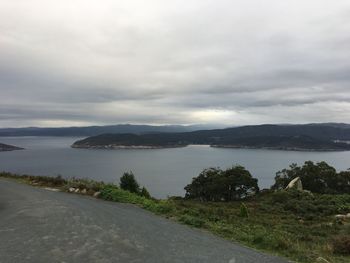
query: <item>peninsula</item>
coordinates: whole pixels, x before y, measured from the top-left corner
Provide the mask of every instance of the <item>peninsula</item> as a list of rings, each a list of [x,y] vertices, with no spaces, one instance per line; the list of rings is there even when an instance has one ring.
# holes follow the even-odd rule
[[[23,150],[25,148],[22,148],[14,146],[1,143],[0,144],[0,152],[7,151],[19,150]]]

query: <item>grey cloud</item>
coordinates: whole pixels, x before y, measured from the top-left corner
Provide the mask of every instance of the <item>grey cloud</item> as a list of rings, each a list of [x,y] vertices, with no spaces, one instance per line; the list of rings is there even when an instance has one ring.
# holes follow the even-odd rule
[[[0,0],[0,126],[40,125],[50,120],[65,125],[85,123],[96,124],[125,122],[138,123],[174,123],[223,122],[228,125],[261,122],[280,122],[287,118],[292,122],[338,121],[350,122],[350,62],[350,52],[346,45],[350,28],[350,5],[347,1],[311,0],[305,3],[289,0],[282,3],[273,0],[251,2],[222,0],[218,1],[181,0],[171,1],[152,0],[147,2],[136,0],[124,2],[107,1],[101,4],[98,0],[82,1],[29,0],[24,3]]]

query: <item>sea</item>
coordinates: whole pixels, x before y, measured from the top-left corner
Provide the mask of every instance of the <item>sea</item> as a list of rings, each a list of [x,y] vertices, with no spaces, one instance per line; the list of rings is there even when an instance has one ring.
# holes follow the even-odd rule
[[[92,149],[77,149],[69,147],[72,143],[82,138],[74,137],[0,137],[0,142],[25,148],[25,150],[6,152],[0,152],[0,171],[4,171],[23,174],[55,176],[60,175],[66,178],[86,178],[118,184],[120,178],[124,172],[132,171],[141,186],[145,186],[155,198],[165,198],[169,196],[181,196],[185,194],[184,187],[205,168],[218,167],[225,169],[237,164],[245,167],[257,179],[261,189],[270,187],[273,183],[277,171],[287,168],[293,163],[301,164],[309,160],[317,162],[324,161],[335,167],[338,171],[350,169],[350,151],[338,152],[310,152],[255,149],[241,149],[215,148],[205,145],[192,145],[182,148],[156,149],[116,149],[112,150]]]

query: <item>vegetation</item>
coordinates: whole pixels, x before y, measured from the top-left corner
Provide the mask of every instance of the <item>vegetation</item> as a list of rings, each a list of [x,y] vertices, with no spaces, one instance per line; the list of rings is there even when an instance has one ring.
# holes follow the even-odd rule
[[[85,189],[87,193],[92,195],[96,192],[98,192],[107,185],[103,182],[99,182],[94,180],[86,179],[76,179],[78,178],[65,179],[59,175],[54,177],[48,176],[21,175],[5,172],[0,172],[0,177],[5,178],[15,179],[34,186],[45,187],[49,187],[58,188],[64,191],[69,191],[70,188],[74,188],[79,190],[79,192]]]
[[[131,172],[125,172],[121,178],[120,179],[120,187],[121,189],[129,192],[134,193],[148,199],[152,198],[148,191],[145,187],[140,188],[139,184],[135,178],[134,174],[130,171]]]
[[[131,172],[127,172],[123,174],[123,175],[120,179],[120,188],[127,191],[134,193],[138,193],[140,192],[140,188],[138,183],[135,178],[133,173]]]
[[[185,197],[189,199],[198,199],[202,201],[226,201],[239,200],[245,198],[250,195],[257,193],[259,189],[257,184],[258,180],[252,177],[250,173],[243,166],[234,166],[226,170],[222,170],[218,168],[209,168],[202,171],[198,177],[192,179],[192,183],[185,187],[186,193]]]
[[[281,149],[288,150],[314,150],[318,151],[339,150],[350,150],[350,145],[345,142],[350,140],[350,126],[339,124],[309,124],[305,125],[265,125],[247,126],[223,129],[194,131],[190,132],[134,134],[130,133],[118,134],[112,133],[89,137],[85,139],[75,142],[71,147],[84,148],[88,148],[92,147],[103,148],[113,146],[137,146],[160,147],[174,147],[185,146],[191,144],[202,144],[220,147],[255,148]]]
[[[249,214],[247,206],[243,203],[242,203],[240,207],[240,216],[243,217],[248,218],[249,216]]]
[[[292,164],[289,169],[284,169],[281,171],[277,172],[275,179],[275,183],[272,187],[272,189],[284,189],[293,178],[299,177],[302,182],[303,188],[310,191],[314,193],[331,194],[335,194],[350,193],[350,171],[345,171],[338,173],[335,168],[329,165],[325,162],[314,163],[311,161],[306,161],[302,167]]]
[[[247,194],[243,191],[235,192],[227,191],[229,183],[240,181],[241,177],[251,183],[253,178],[243,167],[235,166],[224,171],[219,169],[207,169],[191,182],[191,192],[195,183],[196,189],[201,188],[194,182],[200,182],[200,185],[212,190],[207,183],[208,178],[215,181],[213,189],[219,181],[226,185],[223,196],[218,197],[214,190],[213,198],[199,191],[204,198],[198,198],[198,194],[192,198],[173,197],[165,200],[158,200],[151,198],[146,198],[143,190],[136,193],[124,190],[113,184],[76,179],[68,180],[58,177],[29,176],[25,175],[21,176],[7,173],[0,173],[0,177],[15,178],[34,185],[55,187],[67,191],[72,187],[82,189],[90,189],[85,193],[93,195],[98,190],[100,198],[107,200],[135,204],[145,209],[191,226],[205,229],[230,240],[239,242],[254,248],[287,257],[298,262],[312,263],[320,257],[332,263],[343,263],[350,262],[350,219],[346,217],[339,218],[334,215],[350,213],[350,192],[340,194],[335,192],[325,193],[292,190],[281,190],[282,186],[274,189],[261,191],[254,195]],[[320,173],[332,170],[327,164],[314,164]],[[276,176],[276,184],[280,182],[281,177]],[[313,167],[307,162],[308,168]]]
[[[260,193],[254,197],[246,199],[243,206],[240,201],[226,202],[203,202],[192,200],[171,200],[176,208],[174,212],[179,220],[190,225],[207,229],[228,239],[240,242],[255,248],[280,254],[299,262],[315,262],[318,257],[322,257],[332,262],[349,262],[350,254],[342,247],[346,246],[339,240],[338,236],[342,236],[342,240],[348,239],[350,234],[350,222],[337,220],[334,215],[340,213],[350,213],[350,195],[326,195],[302,193],[295,191],[279,191],[277,192]]]
[[[151,197],[150,192],[149,194],[148,190],[144,187],[143,186],[140,192],[140,195],[148,199],[152,198]]]

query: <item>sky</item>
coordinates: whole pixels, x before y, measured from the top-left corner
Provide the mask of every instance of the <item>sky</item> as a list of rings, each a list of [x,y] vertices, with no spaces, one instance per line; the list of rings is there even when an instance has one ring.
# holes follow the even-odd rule
[[[239,125],[269,123],[350,122],[350,0],[186,0],[59,0],[0,0],[0,127],[51,126],[77,126],[125,123],[152,124],[210,124]]]

